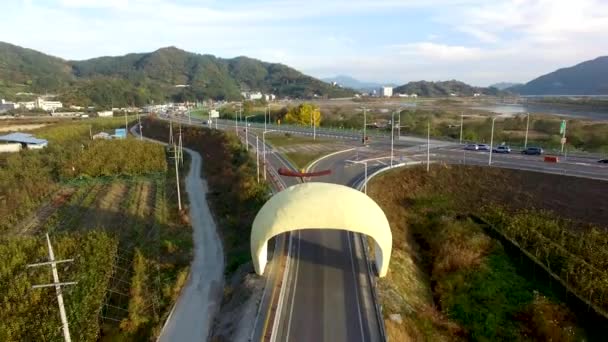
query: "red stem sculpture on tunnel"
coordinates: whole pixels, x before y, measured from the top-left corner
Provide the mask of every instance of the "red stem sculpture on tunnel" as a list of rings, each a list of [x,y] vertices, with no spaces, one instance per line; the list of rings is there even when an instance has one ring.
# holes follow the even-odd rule
[[[312,177],[323,176],[331,174],[331,170],[325,170],[314,172],[300,172],[285,168],[278,168],[278,173],[283,176],[292,177],[298,177],[302,178],[307,177]]]

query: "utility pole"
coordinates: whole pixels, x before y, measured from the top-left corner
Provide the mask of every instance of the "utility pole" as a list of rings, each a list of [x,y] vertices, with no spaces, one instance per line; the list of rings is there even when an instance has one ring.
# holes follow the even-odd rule
[[[178,142],[179,146],[179,155],[180,165],[183,165],[183,148],[182,139],[182,135],[181,124],[179,127],[179,138]]]
[[[177,152],[177,148],[174,144],[174,158],[175,162],[176,182],[177,192],[178,204],[178,208],[180,212],[182,209],[181,200],[180,187],[179,178],[178,163]]]
[[[124,114],[125,120],[125,139],[127,138],[128,134],[128,126],[127,113],[128,112],[124,111],[125,115]]]
[[[488,165],[491,166],[492,161],[493,147],[493,143],[494,129],[495,121],[497,117],[493,117],[492,121],[491,138],[490,151]]]
[[[191,111],[189,107],[188,109],[188,115],[189,123],[191,126]]]
[[[271,132],[275,132],[275,130],[269,130],[263,132],[263,170],[264,180],[268,179],[267,178],[266,173],[266,151],[265,136],[266,134]]]
[[[140,140],[142,140],[143,139],[142,126],[139,112],[138,115],[138,124],[140,136]]]
[[[260,180],[259,171],[259,138],[257,134],[256,137],[256,170],[257,178],[257,182],[258,184]]]
[[[315,121],[314,112],[315,111],[311,112],[311,125],[313,129],[313,140],[316,140],[316,128]]]
[[[173,145],[174,144],[173,137],[173,131],[172,120],[170,120],[170,124],[169,141],[169,146]]]
[[[268,118],[269,116],[269,107],[268,105],[265,109],[264,114],[264,131],[268,130],[267,129],[267,111],[268,113]]]
[[[525,134],[524,149],[528,148],[527,147],[528,137],[529,126],[530,118],[530,114],[528,111],[527,116],[526,132]]]
[[[427,172],[431,171],[430,170],[430,119],[427,123],[427,166]]]
[[[48,265],[52,266],[51,267],[53,278],[53,283],[49,284],[33,285],[32,289],[48,287],[55,287],[62,325],[63,334],[65,342],[71,342],[71,338],[63,299],[61,286],[74,285],[78,282],[60,282],[56,265],[59,263],[69,262],[73,262],[73,259],[55,260],[54,252],[52,246],[48,233],[46,235],[49,253],[49,261],[40,263],[30,264],[26,268]]]
[[[90,140],[93,140],[92,133],[92,125],[89,125]]]

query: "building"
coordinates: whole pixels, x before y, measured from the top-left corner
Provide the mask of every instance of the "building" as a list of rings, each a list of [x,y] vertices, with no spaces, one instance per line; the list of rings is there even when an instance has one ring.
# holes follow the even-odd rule
[[[100,132],[92,136],[92,139],[95,140],[108,140],[112,139],[112,136],[108,133],[104,132]]]
[[[241,95],[247,100],[257,100],[262,99],[263,95],[262,93],[258,91],[259,92],[242,92]]]
[[[112,117],[113,115],[113,111],[101,111],[97,112],[98,117]]]
[[[12,102],[5,101],[3,98],[1,101],[0,99],[0,113],[3,113],[7,111],[13,110],[17,108],[17,104],[16,104]]]
[[[39,97],[39,98],[36,99],[35,103],[35,107],[46,111],[53,111],[55,110],[63,107],[62,103],[58,101],[47,101]]]
[[[273,94],[265,94],[263,95],[266,101],[274,101],[276,98],[277,97]]]
[[[479,97],[482,95],[479,93],[475,93],[474,92],[473,97]]]
[[[0,142],[11,143],[19,143],[24,147],[30,149],[40,149],[44,148],[48,145],[48,141],[44,139],[39,139],[30,134],[22,133],[18,132],[16,133],[11,133],[6,135],[0,136]]]
[[[380,96],[383,97],[392,97],[393,95],[393,87],[388,86],[384,86],[380,88]]]
[[[34,101],[18,102],[17,104],[18,108],[28,110],[41,109],[45,111],[53,111],[59,108],[63,108],[62,102],[56,101],[47,101],[39,97]]]
[[[115,134],[112,136],[115,138],[121,139],[125,139],[127,136],[127,132],[126,128],[118,128],[120,129],[115,129]]]

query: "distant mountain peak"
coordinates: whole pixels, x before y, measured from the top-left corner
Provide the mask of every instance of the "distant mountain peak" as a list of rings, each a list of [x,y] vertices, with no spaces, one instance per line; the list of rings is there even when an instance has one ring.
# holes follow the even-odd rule
[[[608,56],[601,56],[594,59],[582,62],[570,67],[562,68],[550,73],[541,76],[521,86],[515,87],[513,89],[524,95],[608,95]]]

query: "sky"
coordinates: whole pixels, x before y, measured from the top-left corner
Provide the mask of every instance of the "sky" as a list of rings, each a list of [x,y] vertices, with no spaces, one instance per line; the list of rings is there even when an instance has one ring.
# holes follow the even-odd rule
[[[101,56],[153,51],[161,47],[174,46],[192,52],[228,58],[243,55],[270,62],[282,63],[319,78],[345,74],[364,81],[402,84],[409,81],[424,80],[433,81],[455,79],[479,86],[485,86],[501,81],[526,82],[548,72],[608,54],[608,0],[372,0],[308,0],[304,1],[246,0],[0,0],[0,40],[67,59],[84,59]]]

